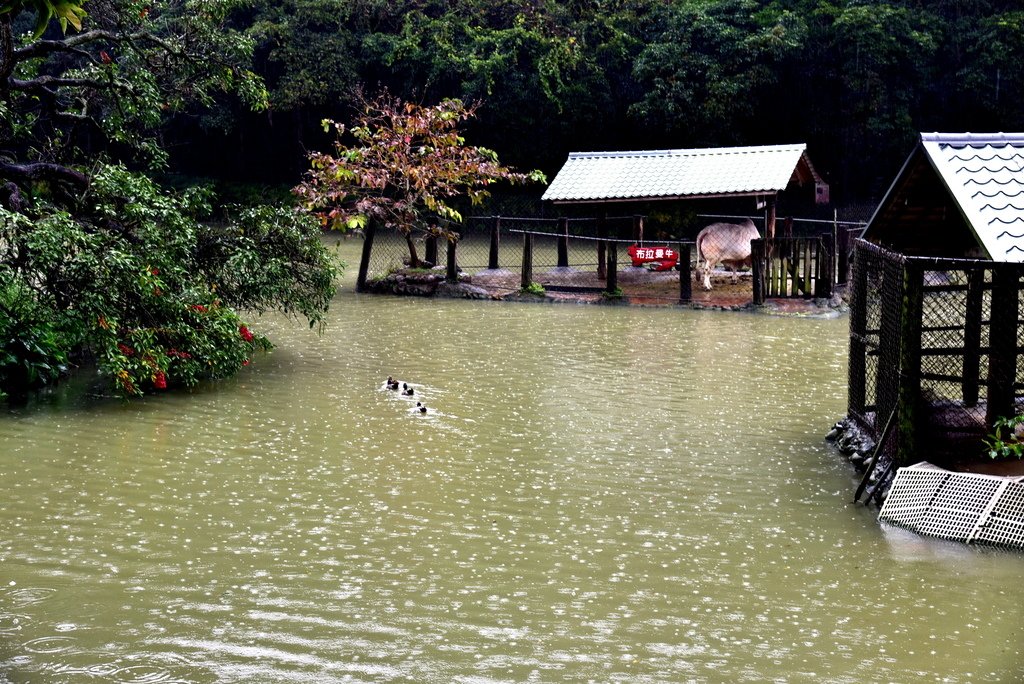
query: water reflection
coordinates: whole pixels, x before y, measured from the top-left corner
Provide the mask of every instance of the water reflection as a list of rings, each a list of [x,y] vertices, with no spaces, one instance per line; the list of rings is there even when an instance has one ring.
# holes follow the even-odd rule
[[[280,318],[258,321],[280,346],[238,378],[197,392],[127,403],[91,400],[13,411],[0,422],[0,468],[5,496],[0,508],[0,676],[16,681],[289,682],[373,681],[474,682],[1012,681],[1021,677],[1020,556],[961,549],[954,554],[910,551],[879,528],[869,510],[848,506],[855,477],[820,438],[844,407],[845,320],[814,321],[707,312],[402,300],[341,294],[323,338]],[[415,385],[412,399],[381,388],[389,374]],[[414,410],[416,400],[431,407],[425,417]]]

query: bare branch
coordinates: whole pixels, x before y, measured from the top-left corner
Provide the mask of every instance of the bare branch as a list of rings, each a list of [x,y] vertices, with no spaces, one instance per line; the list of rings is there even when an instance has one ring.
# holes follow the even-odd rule
[[[80,188],[88,186],[88,179],[85,174],[74,169],[58,164],[42,162],[36,162],[21,164],[0,161],[0,177],[16,180],[40,180],[47,179],[63,181]]]
[[[112,80],[101,80],[85,78],[62,78],[45,75],[29,80],[9,79],[10,89],[20,91],[44,90],[50,91],[54,88],[63,87],[77,87],[103,89],[113,88],[130,89],[125,83]]]

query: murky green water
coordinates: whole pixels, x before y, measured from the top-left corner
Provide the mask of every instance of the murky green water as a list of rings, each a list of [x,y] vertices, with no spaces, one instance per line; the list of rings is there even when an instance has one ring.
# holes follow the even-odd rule
[[[821,438],[845,407],[845,320],[811,320],[672,310],[419,301],[360,296],[342,293],[323,338],[280,318],[257,321],[279,345],[235,380],[189,395],[169,395],[142,401],[54,400],[0,415],[0,682],[1012,682],[1024,679],[1022,578],[1024,557],[925,541],[878,528],[872,511],[848,505],[857,479]],[[414,384],[411,400],[381,387],[388,373]],[[429,405],[426,416],[413,410],[416,399]]]

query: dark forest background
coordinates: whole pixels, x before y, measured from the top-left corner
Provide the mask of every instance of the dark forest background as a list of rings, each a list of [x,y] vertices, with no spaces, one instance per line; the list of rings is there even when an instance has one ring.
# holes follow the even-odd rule
[[[884,192],[922,131],[1012,131],[1024,129],[1024,14],[1018,1],[970,0],[892,1],[878,0],[569,0],[258,0],[238,6],[229,19],[255,45],[255,71],[266,79],[272,106],[260,114],[227,103],[215,112],[178,117],[165,134],[177,169],[190,174],[244,182],[295,184],[307,166],[306,152],[329,146],[320,123],[324,117],[348,121],[358,87],[371,95],[383,88],[403,98],[430,105],[448,96],[484,104],[467,132],[468,141],[497,150],[504,162],[522,168],[540,168],[552,176],[571,151],[648,149],[806,142],[814,164],[832,187],[832,201],[838,206],[873,202]]]

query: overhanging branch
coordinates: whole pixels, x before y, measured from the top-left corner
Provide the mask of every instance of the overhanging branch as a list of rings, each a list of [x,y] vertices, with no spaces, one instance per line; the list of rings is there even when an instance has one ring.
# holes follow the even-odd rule
[[[50,180],[63,181],[83,190],[88,184],[88,177],[83,173],[69,167],[54,163],[36,162],[22,164],[0,161],[0,178],[5,178],[17,181]]]

